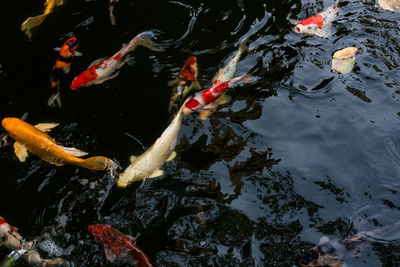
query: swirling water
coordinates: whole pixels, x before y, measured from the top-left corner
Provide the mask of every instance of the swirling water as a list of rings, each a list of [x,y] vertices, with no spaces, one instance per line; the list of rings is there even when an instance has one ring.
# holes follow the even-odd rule
[[[383,10],[373,1],[342,1],[333,36],[327,39],[295,34],[288,19],[302,20],[332,5],[333,1],[258,0],[162,1],[122,0],[115,7],[116,26],[110,26],[107,0],[67,0],[34,29],[31,43],[20,30],[20,25],[27,17],[41,14],[43,1],[8,1],[0,3],[2,40],[0,57],[1,117],[19,117],[28,112],[28,123],[57,121],[61,125],[50,133],[60,144],[77,147],[94,155],[105,155],[118,161],[123,168],[128,167],[130,155],[141,153],[155,141],[168,124],[168,102],[172,90],[166,83],[177,77],[180,67],[191,54],[198,58],[200,83],[206,88],[217,71],[232,58],[240,42],[247,37],[250,49],[241,60],[236,74],[253,73],[260,78],[256,84],[231,91],[232,102],[221,107],[207,120],[201,121],[193,114],[184,119],[177,147],[178,158],[164,165],[165,176],[149,181],[144,188],[136,183],[123,190],[116,187],[107,173],[76,168],[72,166],[56,167],[30,155],[26,163],[18,163],[11,146],[1,148],[0,214],[29,240],[40,236],[44,242],[38,249],[46,257],[62,256],[80,266],[109,265],[102,248],[87,231],[88,224],[105,223],[137,238],[137,242],[155,266],[293,266],[302,252],[315,245],[322,235],[340,238],[400,221],[398,196],[400,169],[399,109],[400,91],[400,14]],[[122,68],[118,77],[102,84],[73,92],[68,89],[69,83],[95,59],[111,55],[134,36],[146,29],[158,32],[157,41],[166,47],[166,53],[155,53],[140,47],[134,53],[134,58]],[[63,109],[52,109],[44,105],[51,93],[48,77],[56,56],[53,48],[61,45],[72,33],[77,36],[82,57],[74,59],[70,72],[62,82]],[[347,266],[398,266],[400,262],[399,231],[383,242],[366,248],[357,259],[346,259]],[[354,70],[345,76],[330,71],[334,51],[353,45],[359,49]],[[8,253],[3,247],[0,255]]]

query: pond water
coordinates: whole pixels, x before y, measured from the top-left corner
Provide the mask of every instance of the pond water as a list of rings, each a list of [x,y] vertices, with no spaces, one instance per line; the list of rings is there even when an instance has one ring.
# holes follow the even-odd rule
[[[31,43],[19,28],[27,17],[42,14],[44,1],[8,0],[1,2],[0,104],[2,117],[20,117],[28,111],[28,123],[51,122],[61,123],[49,134],[62,145],[75,147],[95,155],[104,155],[118,161],[123,169],[129,165],[129,156],[140,154],[154,143],[169,123],[168,105],[172,90],[167,84],[178,76],[180,68],[191,54],[197,57],[200,84],[205,88],[209,86],[216,72],[234,56],[241,41],[248,37],[249,50],[239,63],[236,76],[251,73],[260,78],[255,84],[231,90],[232,102],[222,106],[207,120],[201,121],[196,114],[185,116],[177,144],[177,158],[163,165],[164,176],[149,180],[143,188],[136,182],[123,189],[117,188],[108,173],[69,166],[58,167],[48,164],[32,154],[24,164],[19,162],[11,146],[0,148],[0,214],[27,239],[44,238],[47,243],[38,248],[43,257],[60,256],[80,266],[109,266],[102,247],[87,230],[89,224],[106,223],[127,234],[137,237],[136,242],[155,266],[294,266],[303,252],[318,243],[321,236],[339,238],[391,224],[400,220],[399,188],[400,137],[397,132],[400,126],[400,14],[382,10],[374,0],[358,1],[343,1],[330,38],[296,34],[289,20],[302,20],[332,5],[334,1],[322,0],[227,0],[189,1],[121,0],[115,7],[116,26],[110,25],[107,0],[67,0],[34,29]],[[112,55],[137,34],[149,30],[157,32],[156,41],[167,48],[163,54],[139,47],[115,79],[76,91],[69,90],[70,82],[94,60]],[[52,91],[49,84],[49,74],[57,55],[53,48],[58,47],[73,34],[77,36],[82,57],[73,59],[70,73],[61,82],[63,108],[50,108],[45,104]],[[365,249],[358,258],[346,259],[347,266],[400,266],[400,231],[396,231],[382,241]],[[357,47],[356,63],[352,73],[340,74],[330,71],[333,52],[349,46]],[[1,247],[0,257],[10,251]]]

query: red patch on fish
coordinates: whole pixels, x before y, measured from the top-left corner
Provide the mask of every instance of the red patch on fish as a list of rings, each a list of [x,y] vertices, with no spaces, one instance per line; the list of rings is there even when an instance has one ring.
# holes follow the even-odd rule
[[[120,52],[113,58],[117,61],[119,61],[122,55],[122,53]]]
[[[183,65],[179,75],[179,81],[181,82],[185,85],[190,85],[190,84],[195,82],[196,81],[197,71],[197,67],[196,69],[197,62],[196,57],[192,56],[191,56]]]
[[[103,63],[101,62],[92,66],[88,69],[77,76],[73,81],[70,86],[71,89],[77,89],[86,86],[86,84],[96,79],[98,76],[96,71],[98,67]]]
[[[136,246],[133,239],[129,236],[122,233],[108,225],[104,224],[98,224],[94,225],[88,225],[88,232],[94,235],[98,242],[101,243],[108,252],[108,256],[113,257],[119,257],[127,263],[140,267],[152,267],[147,256]]]
[[[193,109],[199,106],[200,102],[198,101],[193,97],[194,98],[192,98],[189,100],[188,101],[185,105],[185,107],[189,109]]]
[[[304,26],[310,25],[312,24],[316,24],[320,29],[323,25],[324,21],[323,17],[319,14],[315,15],[317,16],[310,17],[304,20],[302,20],[299,24],[303,25]]]
[[[1,216],[0,218],[0,225],[1,225],[5,223],[7,223]]]

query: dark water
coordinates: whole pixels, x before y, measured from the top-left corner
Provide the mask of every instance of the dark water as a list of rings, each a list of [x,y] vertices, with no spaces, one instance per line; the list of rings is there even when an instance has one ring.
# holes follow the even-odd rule
[[[332,5],[334,1],[234,0],[187,1],[121,0],[114,10],[118,25],[114,27],[109,22],[107,1],[66,0],[34,31],[31,43],[20,30],[21,23],[28,17],[42,13],[44,1],[11,0],[0,3],[1,42],[0,65],[1,117],[20,117],[28,111],[28,123],[59,122],[60,126],[50,133],[61,145],[76,147],[93,155],[104,155],[117,160],[124,169],[128,166],[130,155],[144,152],[137,139],[147,148],[157,139],[168,124],[168,103],[172,88],[167,86],[168,81],[176,78],[183,63],[192,54],[198,58],[200,84],[208,86],[216,72],[233,57],[241,40],[248,37],[250,49],[240,61],[236,75],[253,72],[261,78],[256,84],[233,90],[231,103],[221,107],[209,120],[201,121],[193,114],[184,119],[177,147],[178,158],[164,165],[165,176],[150,181],[145,190],[136,183],[123,190],[116,187],[108,173],[67,166],[55,167],[31,155],[25,163],[19,163],[11,146],[0,149],[0,214],[29,240],[41,236],[43,242],[40,251],[44,257],[62,256],[80,266],[109,265],[102,248],[87,231],[88,224],[106,223],[137,238],[137,243],[155,266],[294,266],[300,254],[317,243],[322,235],[340,238],[400,221],[399,189],[400,163],[399,111],[400,91],[400,15],[382,9],[373,1],[344,1],[335,25],[336,33],[330,39],[294,34],[288,19],[304,19]],[[95,59],[112,55],[137,34],[146,30],[158,31],[157,41],[168,47],[165,53],[155,53],[140,47],[134,53],[134,59],[123,67],[118,77],[110,81],[75,92],[68,89],[70,82]],[[83,57],[74,58],[69,75],[62,82],[63,109],[51,109],[45,104],[51,93],[48,77],[56,57],[53,48],[61,45],[72,33],[76,34]],[[346,260],[348,266],[400,266],[400,238],[398,230],[384,241],[366,248],[358,258]],[[341,75],[329,70],[334,51],[353,45],[360,50],[352,73]],[[0,256],[9,252],[2,247]],[[202,215],[207,224],[199,222]]]

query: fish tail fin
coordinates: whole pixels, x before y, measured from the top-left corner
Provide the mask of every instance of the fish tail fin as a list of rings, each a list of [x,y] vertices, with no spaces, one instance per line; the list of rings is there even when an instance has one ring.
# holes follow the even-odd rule
[[[247,74],[231,79],[229,83],[229,87],[234,87],[243,84],[250,84],[255,82],[256,80],[257,82],[257,77],[250,74]]]
[[[109,11],[110,21],[113,26],[117,25],[116,24],[116,20],[115,17],[113,13],[114,6],[112,5],[109,6]]]
[[[139,40],[138,45],[141,45],[146,47],[150,49],[151,50],[158,52],[162,52],[166,50],[156,45],[155,46],[154,40],[153,42],[152,38],[154,35],[154,33],[150,32],[144,32],[137,35],[137,39],[135,43]],[[134,41],[133,39],[131,42]],[[136,39],[135,37],[134,39]]]
[[[47,14],[43,14],[36,16],[27,18],[22,24],[21,29],[22,32],[23,30],[28,37],[30,41],[32,35],[30,31],[32,28],[36,27],[42,23],[47,16]]]
[[[53,81],[52,84],[53,89],[56,85],[57,87],[57,91],[49,97],[47,104],[48,106],[53,107],[57,105],[55,104],[56,102],[60,109],[61,107],[62,109],[62,104],[61,100],[60,89],[59,78],[53,87]]]
[[[97,156],[86,159],[84,159],[79,165],[86,168],[90,169],[99,170],[108,170],[111,172],[112,176],[115,176],[115,170],[119,167],[117,163],[113,161],[112,160],[102,156]]]
[[[246,38],[240,43],[239,48],[238,50],[239,54],[243,54],[243,53],[247,52],[249,47],[248,47],[247,43],[249,39],[248,37]]]
[[[337,8],[341,6],[340,0],[336,0],[334,6],[335,7]]]

